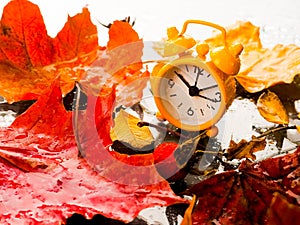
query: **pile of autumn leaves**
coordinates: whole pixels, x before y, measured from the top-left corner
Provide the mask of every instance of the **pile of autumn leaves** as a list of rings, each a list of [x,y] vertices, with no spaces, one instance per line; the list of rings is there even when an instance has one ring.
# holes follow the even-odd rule
[[[116,21],[109,27],[109,41],[106,47],[99,47],[96,26],[90,21],[90,14],[87,8],[73,17],[69,17],[65,25],[55,38],[49,37],[38,7],[26,0],[15,0],[7,4],[3,11],[0,26],[0,94],[9,102],[32,99],[37,100],[26,112],[18,117],[10,127],[0,129],[0,224],[52,224],[63,223],[74,213],[80,213],[89,217],[99,213],[112,218],[128,222],[134,219],[142,209],[157,205],[169,205],[177,203],[188,203],[185,199],[175,195],[167,182],[157,173],[152,154],[129,156],[116,153],[108,153],[108,147],[112,142],[110,135],[112,124],[112,110],[115,99],[119,97],[115,83],[124,86],[135,79],[149,77],[149,72],[144,70],[141,60],[143,44],[138,35],[127,22]],[[274,159],[270,159],[258,164],[254,164],[247,160],[239,167],[239,171],[228,171],[210,178],[196,185],[189,190],[191,195],[196,195],[200,203],[193,212],[188,211],[183,224],[206,224],[213,221],[223,224],[250,224],[254,221],[259,224],[288,224],[300,211],[297,199],[300,193],[299,172],[300,153],[298,151],[292,154]],[[241,72],[236,76],[236,80],[249,92],[257,92],[282,82],[291,83],[295,75],[300,73],[300,49],[294,45],[283,46],[279,45],[272,49],[266,49],[261,46],[258,28],[249,23],[240,23],[228,29],[229,41],[242,43],[244,47]],[[79,157],[72,124],[72,112],[67,112],[62,103],[62,97],[74,88],[75,81],[95,85],[103,84],[103,89],[98,96],[88,92],[88,108],[78,117],[96,118],[81,128],[78,135],[86,135],[90,133],[86,128],[95,127],[95,132],[83,138],[87,147],[90,151],[87,160]],[[113,49],[129,43],[137,43],[134,50],[125,53],[133,63],[121,62],[125,67],[108,77],[89,77],[85,74],[90,65],[96,66],[106,65],[104,54],[109,55],[117,60],[127,60],[122,55],[111,53]],[[112,165],[111,154],[116,159],[138,169],[129,173],[123,165]],[[206,42],[212,47],[221,41],[217,35]],[[99,166],[96,173],[90,164]],[[280,208],[285,208],[284,217],[280,213]],[[285,118],[278,123],[288,124]],[[273,118],[270,113],[264,118]],[[140,86],[134,91],[141,92]],[[142,175],[136,180],[136,174]]]

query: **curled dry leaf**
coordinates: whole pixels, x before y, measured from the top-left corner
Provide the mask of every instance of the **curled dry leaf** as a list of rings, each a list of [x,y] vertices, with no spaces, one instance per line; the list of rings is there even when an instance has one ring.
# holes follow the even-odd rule
[[[141,127],[137,126],[137,124],[140,120],[140,119],[128,113],[123,110],[121,110],[117,115],[117,116],[114,120],[114,125],[110,132],[112,141],[118,140],[122,142],[126,142],[131,144],[130,145],[134,148],[139,148],[141,149],[146,146],[151,144],[155,140],[154,139],[150,130],[148,126]]]
[[[287,124],[289,123],[289,119],[288,114],[280,99],[279,98],[274,92],[269,91],[264,93],[262,93],[257,102],[257,108],[259,112],[267,121],[272,122],[278,124]]]
[[[226,150],[227,156],[225,157],[229,160],[247,158],[251,158],[249,159],[255,160],[256,158],[254,154],[253,153],[264,150],[266,143],[265,138],[257,138],[254,136],[252,136],[252,140],[248,141],[247,141],[244,139],[242,139],[239,143],[235,143],[232,139],[230,142],[229,148]]]
[[[242,162],[237,171],[228,171],[213,176],[194,186],[189,189],[189,193],[197,195],[198,199],[198,203],[193,212],[192,217],[193,224],[197,225],[216,224],[243,224],[247,225],[254,224],[262,225],[269,224],[277,224],[286,225],[290,224],[288,219],[280,220],[280,218],[271,216],[270,213],[277,213],[279,209],[275,209],[277,204],[282,208],[288,208],[288,214],[292,217],[294,222],[298,219],[299,205],[300,186],[299,177],[300,147],[296,152],[275,158],[266,159],[258,163],[253,163],[248,160]],[[273,199],[277,192],[281,194],[285,200],[279,199]],[[285,217],[282,212],[278,215]]]
[[[91,23],[89,12],[85,7],[82,12],[73,17],[69,17],[67,22],[64,27],[55,38],[49,37],[41,14],[38,6],[26,0],[16,0],[10,2],[5,6],[0,23],[0,70],[1,74],[0,81],[0,95],[6,98],[8,102],[12,102],[27,99],[35,99],[45,92],[55,78],[60,74],[63,94],[68,93],[74,87],[74,81],[79,79],[84,71],[84,66],[88,65],[95,60],[98,47],[97,27]]]

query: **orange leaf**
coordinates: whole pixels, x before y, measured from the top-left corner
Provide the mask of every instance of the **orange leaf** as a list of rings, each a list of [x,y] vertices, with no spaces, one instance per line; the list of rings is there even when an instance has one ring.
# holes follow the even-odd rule
[[[96,26],[92,24],[90,17],[90,13],[87,8],[83,8],[82,13],[78,14],[73,17],[68,17],[68,20],[61,31],[57,35],[53,40],[57,58],[61,61],[73,59],[77,57],[93,51],[98,48],[94,48],[98,45],[97,29]]]
[[[244,48],[240,56],[241,62],[241,67],[239,73],[236,77],[237,80],[248,92],[255,93],[279,83],[291,83],[296,75],[300,73],[300,47],[292,44],[286,46],[279,44],[275,46],[271,49],[263,48],[260,38],[260,28],[249,22],[243,22],[239,21],[233,25],[226,28],[227,34],[226,36],[227,44],[241,43]],[[206,40],[211,48],[224,45],[222,37],[219,32],[214,36]]]
[[[292,83],[296,75],[300,73],[300,47],[292,44],[284,46],[284,45],[279,44],[270,49],[254,49],[246,54],[242,54],[241,57],[242,66],[240,71],[236,78],[239,83],[249,92],[254,93],[275,85],[281,83]]]
[[[26,0],[14,0],[16,1],[11,1],[5,6],[1,20],[0,51],[0,58],[1,62],[10,64],[20,69],[30,70],[36,67],[40,67],[51,64],[53,62],[55,53],[52,46],[52,40],[47,34],[46,28],[38,6]]]
[[[63,86],[63,95],[68,92],[74,87],[74,81],[79,79],[84,71],[84,66],[88,65],[95,60],[98,47],[97,31],[95,26],[90,22],[88,9],[84,8],[82,13],[70,18],[63,29],[54,40],[49,37],[41,14],[38,6],[26,0],[16,0],[8,3],[4,9],[0,24],[0,70],[1,74],[0,81],[0,95],[6,98],[7,102],[11,102],[28,99],[35,99],[44,93],[58,74],[61,76],[61,83]]]
[[[109,31],[109,40],[107,44],[107,45],[108,50],[111,50],[122,45],[134,42],[140,41],[139,37],[137,33],[128,22],[118,21],[114,21],[112,25],[110,26]]]
[[[148,71],[142,71],[143,67],[142,59],[144,44],[136,32],[129,23],[121,21],[116,21],[109,27],[109,40],[106,49],[91,66],[81,81],[81,85],[85,86],[85,90],[93,91],[96,95],[102,88],[110,87],[114,84],[116,85],[117,93],[117,104],[132,105],[137,102],[138,102],[142,94],[142,91],[146,85],[149,75],[150,75]]]
[[[226,28],[226,39],[228,44],[234,44],[239,43],[243,45],[243,50],[242,54],[246,54],[254,49],[260,49],[262,46],[259,35],[260,31],[259,32],[259,27],[254,26],[251,22],[237,21],[236,23]],[[204,41],[210,45],[210,47],[214,47],[223,46],[224,44],[223,38],[219,31],[216,31],[214,36],[213,37],[206,40]]]
[[[182,223],[181,221],[181,225],[191,225],[193,224],[192,219],[192,213],[196,203],[197,198],[196,195],[193,195],[193,197],[188,208],[186,210],[184,214],[184,217]]]
[[[288,124],[289,122],[289,118],[286,110],[278,96],[274,93],[269,91],[267,93],[263,93],[259,98],[257,102],[257,107],[259,112],[267,121],[279,124]]]

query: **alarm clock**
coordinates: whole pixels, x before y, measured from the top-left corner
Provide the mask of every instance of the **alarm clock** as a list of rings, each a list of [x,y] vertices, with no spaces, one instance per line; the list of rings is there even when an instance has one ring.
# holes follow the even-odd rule
[[[219,29],[222,33],[224,41],[224,46],[209,50],[208,45],[201,43],[197,48],[198,55],[191,54],[190,48],[183,52],[177,52],[179,57],[167,63],[160,64],[159,69],[155,70],[151,77],[151,87],[155,102],[161,116],[175,126],[188,131],[196,131],[209,129],[220,120],[226,109],[226,94],[225,83],[220,74],[222,73],[228,76],[237,74],[240,67],[239,55],[243,48],[240,44],[237,44],[227,47],[226,38],[226,32],[224,28],[218,25],[209,22],[198,20],[189,20],[185,22],[181,33],[179,33],[177,39],[173,37],[174,44],[178,40],[182,41],[183,36],[189,23],[194,23],[206,25]],[[210,51],[210,57],[208,62],[204,55],[208,53]]]

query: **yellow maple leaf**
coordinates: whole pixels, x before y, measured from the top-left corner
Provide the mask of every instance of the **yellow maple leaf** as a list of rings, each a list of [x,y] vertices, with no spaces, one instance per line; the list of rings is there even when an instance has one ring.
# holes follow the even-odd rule
[[[257,107],[259,112],[267,121],[279,124],[288,124],[289,122],[289,118],[286,110],[278,96],[273,92],[269,91],[267,92],[262,94],[259,98],[257,102]]]
[[[121,110],[118,114],[116,118],[114,120],[114,127],[111,129],[110,134],[111,138],[113,141],[117,140],[128,143],[129,144],[133,147],[136,148],[142,148],[152,143],[154,139],[152,134],[149,128],[145,126],[141,127],[137,126],[137,123],[141,121],[136,117],[128,113],[123,110]]]

